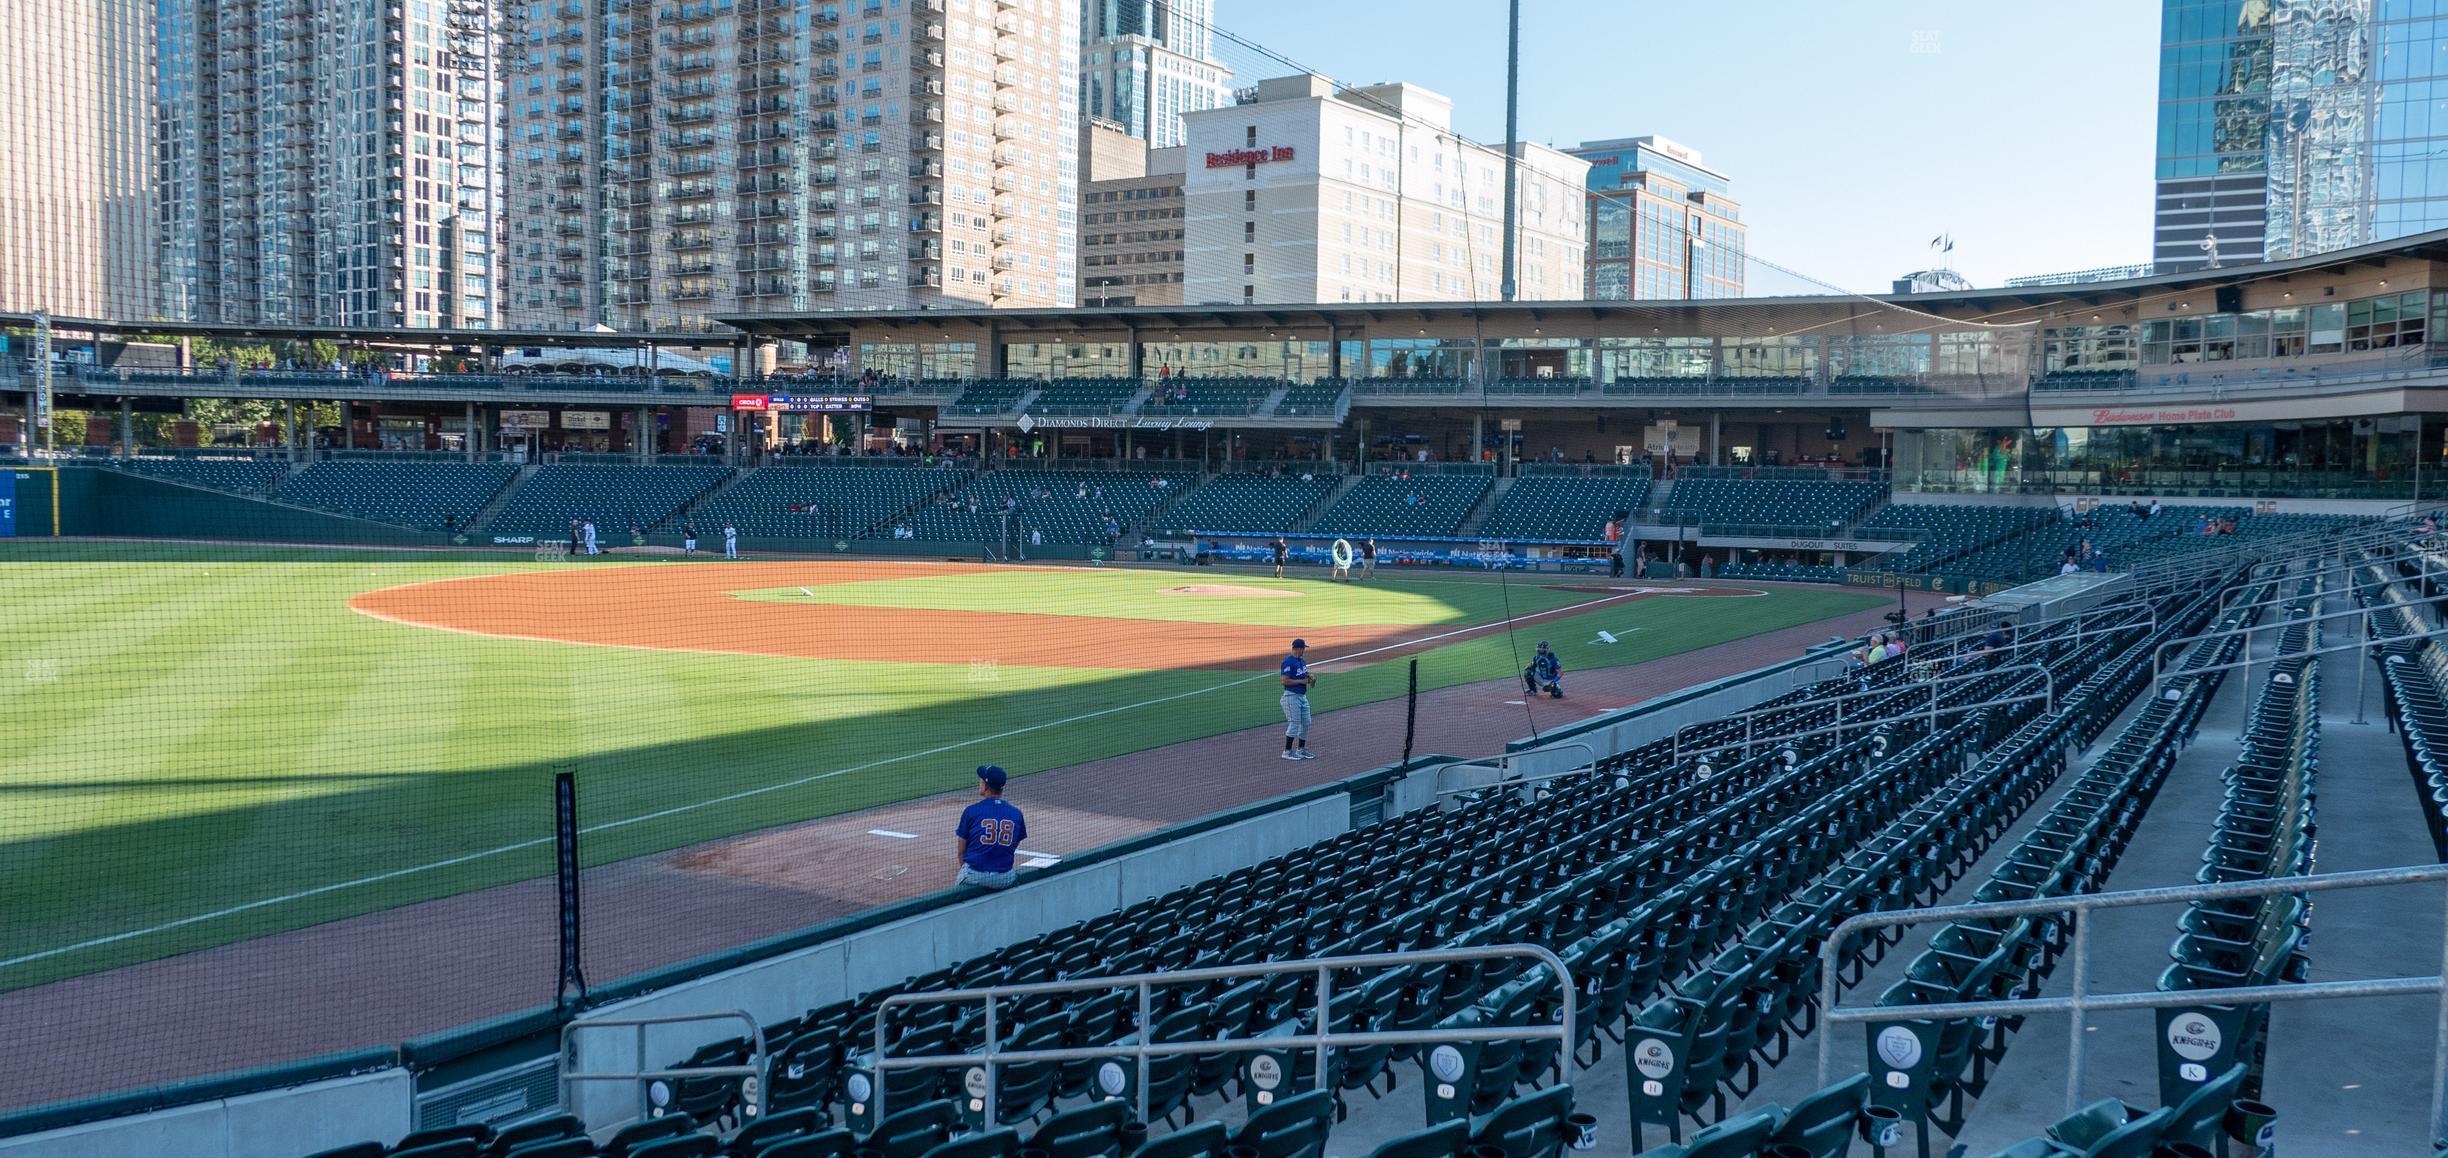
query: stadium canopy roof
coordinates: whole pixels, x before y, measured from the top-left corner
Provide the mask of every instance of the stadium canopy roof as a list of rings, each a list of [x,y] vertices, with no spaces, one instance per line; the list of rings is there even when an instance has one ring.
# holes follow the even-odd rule
[[[51,315],[54,330],[87,332],[114,338],[206,338],[224,342],[329,340],[343,344],[434,350],[448,348],[467,353],[480,348],[569,347],[636,349],[648,346],[695,347],[701,346],[730,347],[742,339],[739,333],[721,330],[698,333],[659,333],[598,328],[586,330],[526,330],[383,327],[333,327],[312,325],[114,320]],[[0,311],[0,327],[27,329],[35,325],[35,314],[21,311]]]
[[[1825,306],[1849,300],[1884,303],[1935,314],[1983,319],[2043,307],[2111,305],[2151,296],[2321,272],[2338,273],[2405,260],[2448,260],[2448,229],[2303,258],[2241,264],[2116,281],[1901,294],[1851,295],[1833,294],[1678,301],[1572,301],[1256,304],[1000,309],[977,308],[781,313],[722,317],[719,323],[760,339],[847,340],[852,333],[993,325],[1001,336],[1024,340],[1028,331],[1231,330],[1436,323],[1515,318],[1533,322],[1561,319],[1699,319],[1785,307]]]

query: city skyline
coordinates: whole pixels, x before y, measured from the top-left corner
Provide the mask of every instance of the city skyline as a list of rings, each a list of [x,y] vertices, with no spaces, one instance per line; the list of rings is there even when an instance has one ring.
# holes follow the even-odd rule
[[[2151,253],[2153,144],[2159,27],[2159,6],[2127,0],[2077,0],[2046,7],[1893,0],[1841,7],[1776,0],[1747,5],[1740,26],[1775,33],[1730,38],[1725,10],[1684,6],[1641,10],[1637,22],[1606,0],[1523,0],[1520,136],[1561,149],[1588,140],[1659,134],[1705,152],[1712,166],[1737,175],[1752,259],[1745,289],[1754,296],[1827,291],[1773,269],[1777,265],[1851,292],[1886,293],[1892,279],[1948,259],[1977,285],[2013,277],[2146,261]],[[1458,131],[1485,143],[1503,138],[1505,5],[1499,0],[1227,0],[1215,17],[1220,28],[1350,85],[1412,79],[1453,97]],[[1231,42],[1217,53],[1244,76],[1259,73],[1261,54]],[[1386,37],[1388,26],[1439,30],[1437,35]],[[1943,234],[1957,243],[1951,256],[1929,244]],[[1718,46],[1711,52],[1657,46]]]

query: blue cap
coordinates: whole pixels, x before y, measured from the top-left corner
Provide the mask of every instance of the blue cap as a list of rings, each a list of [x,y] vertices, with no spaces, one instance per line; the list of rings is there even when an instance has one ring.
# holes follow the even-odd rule
[[[993,789],[999,791],[1006,785],[1007,775],[1004,769],[997,765],[981,765],[975,770],[978,778]]]
[[[1294,649],[1301,649],[1306,647],[1305,639],[1296,639],[1289,645]]]

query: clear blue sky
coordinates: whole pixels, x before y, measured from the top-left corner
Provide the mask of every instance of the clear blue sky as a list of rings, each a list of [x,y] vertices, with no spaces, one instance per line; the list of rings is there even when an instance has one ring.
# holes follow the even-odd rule
[[[1523,0],[1522,136],[1553,145],[1657,133],[1699,150],[1710,167],[1730,174],[1756,256],[1851,290],[1884,291],[1895,276],[1935,264],[1930,238],[1952,233],[1954,267],[1982,286],[2009,276],[2144,261],[2149,254],[2159,4],[2151,0]],[[1486,142],[1503,135],[1504,0],[1216,0],[1216,25],[1347,84],[1407,80],[1453,97],[1459,131]],[[1246,82],[1289,70],[1222,41],[1217,51]],[[1748,285],[1753,294],[1802,291],[1797,284],[1754,264]]]

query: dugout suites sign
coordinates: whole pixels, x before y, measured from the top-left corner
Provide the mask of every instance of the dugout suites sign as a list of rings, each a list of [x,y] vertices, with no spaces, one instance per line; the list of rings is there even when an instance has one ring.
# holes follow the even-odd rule
[[[1274,146],[1237,149],[1205,153],[1205,167],[1211,169],[1226,168],[1277,162],[1287,162],[1295,159],[1295,150],[1293,146],[1278,145]]]

